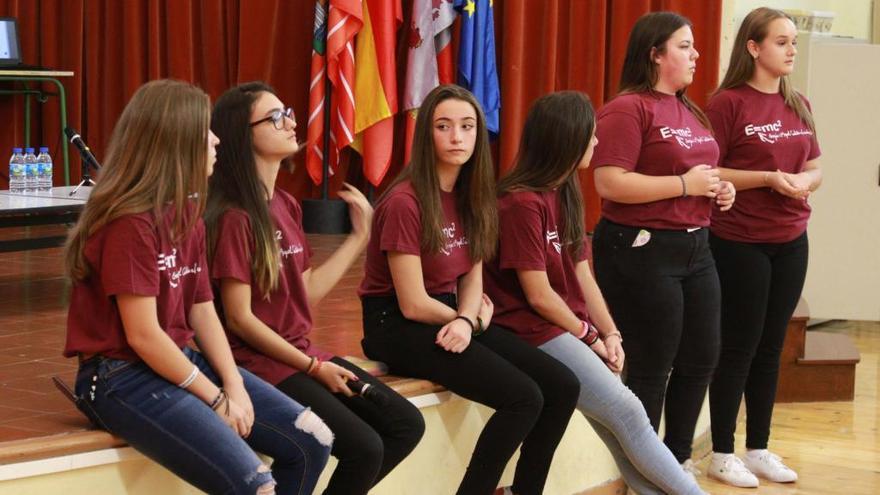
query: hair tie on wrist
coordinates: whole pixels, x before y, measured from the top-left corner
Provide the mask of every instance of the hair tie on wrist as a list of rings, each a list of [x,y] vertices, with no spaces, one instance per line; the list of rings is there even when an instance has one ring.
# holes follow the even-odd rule
[[[471,329],[472,334],[476,331],[476,327],[473,321],[469,318],[463,315],[458,315],[453,319],[460,319],[466,322],[467,322]]]

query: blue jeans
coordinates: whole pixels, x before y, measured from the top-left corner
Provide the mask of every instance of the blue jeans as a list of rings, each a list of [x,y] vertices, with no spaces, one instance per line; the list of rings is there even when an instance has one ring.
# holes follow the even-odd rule
[[[144,363],[98,357],[81,363],[76,381],[77,405],[93,423],[126,440],[131,446],[198,488],[210,494],[254,494],[261,487],[275,483],[278,494],[311,494],[330,454],[329,430],[315,415],[251,373],[239,369],[254,407],[255,420],[250,436],[243,440],[207,405],[195,396],[162,378]],[[184,352],[208,379],[220,386],[220,380],[200,353],[185,347]],[[273,458],[272,472],[259,472],[262,464],[254,449]]]
[[[691,476],[684,472],[676,459],[655,433],[640,400],[612,373],[595,353],[571,334],[565,333],[538,347],[571,369],[580,381],[580,392],[577,407],[589,422],[610,451],[627,485],[639,494],[704,494]]]

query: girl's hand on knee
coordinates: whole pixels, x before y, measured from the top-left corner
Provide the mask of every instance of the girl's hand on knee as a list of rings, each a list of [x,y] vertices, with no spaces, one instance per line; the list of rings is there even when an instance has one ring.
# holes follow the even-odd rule
[[[250,433],[253,422],[247,420],[244,409],[231,398],[227,398],[224,404],[221,404],[215,411],[227,425],[231,427],[239,436],[246,438]]]
[[[349,388],[346,383],[349,381],[357,381],[358,377],[352,372],[332,362],[325,361],[314,377],[320,383],[333,393],[341,393],[349,397],[355,395]]]
[[[624,351],[618,334],[611,334],[603,342],[608,357],[605,360],[606,364],[612,372],[619,373],[622,371],[625,358]]]
[[[601,339],[597,339],[593,344],[589,346],[603,361],[609,368],[611,371],[615,371],[609,363],[609,358],[608,351],[605,344]]]
[[[464,351],[470,343],[472,331],[468,323],[460,319],[455,319],[443,326],[437,335],[436,343],[447,351],[455,353],[460,353]]]
[[[243,382],[235,384],[224,385],[228,398],[242,409],[249,430],[254,422],[254,413],[253,406],[248,393],[244,387]]]

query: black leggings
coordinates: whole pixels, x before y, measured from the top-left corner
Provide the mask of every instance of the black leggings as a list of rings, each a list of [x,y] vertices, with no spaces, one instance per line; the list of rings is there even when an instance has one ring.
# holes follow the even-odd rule
[[[404,318],[394,297],[364,297],[363,301],[364,333],[363,348],[368,357],[387,363],[393,373],[431,380],[468,399],[485,405],[495,410],[479,437],[468,467],[457,493],[462,494],[489,495],[495,489],[506,465],[518,446],[522,446],[512,489],[519,495],[542,494],[554,452],[567,426],[576,404],[580,385],[574,374],[563,364],[507,331],[491,326],[481,335],[474,338],[464,352],[457,354],[446,351],[434,342],[441,326],[424,324]],[[455,307],[454,295],[434,296],[450,306]]]
[[[747,243],[725,240],[713,235],[710,240],[722,287],[722,320],[721,356],[710,390],[711,424],[714,451],[721,453],[733,453],[737,413],[745,392],[747,424],[746,446],[750,449],[767,449],[778,378],[779,362],[788,323],[800,297],[804,283],[808,258],[808,240],[805,232],[795,240],[784,243]]]
[[[381,391],[388,399],[384,406],[380,406],[359,396],[347,397],[342,394],[333,394],[319,382],[303,373],[296,373],[278,384],[277,388],[290,397],[313,410],[328,426],[335,436],[331,453],[339,462],[325,490],[324,494],[366,494],[368,490],[382,479],[415,448],[422,436],[425,428],[423,417],[415,406],[374,377],[358,367],[338,357],[334,357],[330,361],[353,372],[362,380]]]
[[[658,431],[665,400],[666,430],[664,442],[680,463],[691,457],[694,429],[718,358],[720,334],[720,289],[714,261],[708,243],[708,233],[706,228],[692,232],[651,230],[649,243],[636,247],[632,246],[641,228],[615,224],[603,219],[598,224],[593,238],[596,278],[614,318],[623,336],[626,355],[625,383],[642,402],[654,429]]]

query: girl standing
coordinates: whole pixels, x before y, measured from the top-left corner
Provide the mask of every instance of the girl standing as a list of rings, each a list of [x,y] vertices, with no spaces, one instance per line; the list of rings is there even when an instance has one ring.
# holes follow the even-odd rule
[[[778,378],[779,361],[787,326],[803,288],[808,258],[807,222],[811,213],[807,198],[820,184],[822,177],[818,161],[820,153],[808,101],[793,89],[789,80],[796,54],[797,28],[784,12],[760,7],[745,17],[736,38],[726,76],[706,109],[720,149],[720,177],[733,182],[741,194],[730,212],[713,212],[710,243],[717,266],[723,295],[721,309],[721,357],[710,388],[713,451],[709,475],[734,486],[757,487],[759,477],[778,482],[794,482],[798,475],[767,449]],[[737,413],[744,393],[746,401],[746,453],[741,460],[733,455]]]
[[[720,292],[717,273],[709,247],[707,229],[713,207],[729,209],[735,197],[732,184],[720,180],[717,168],[718,148],[704,114],[684,93],[692,81],[698,56],[689,20],[673,12],[655,12],[639,18],[630,35],[621,78],[619,94],[599,111],[597,135],[601,143],[592,160],[597,191],[603,199],[601,219],[595,230],[594,243],[596,277],[627,345],[628,362],[624,381],[642,402],[654,428],[658,430],[665,399],[666,427],[664,441],[680,463],[691,471],[691,446],[696,423],[717,358],[719,342]]]

